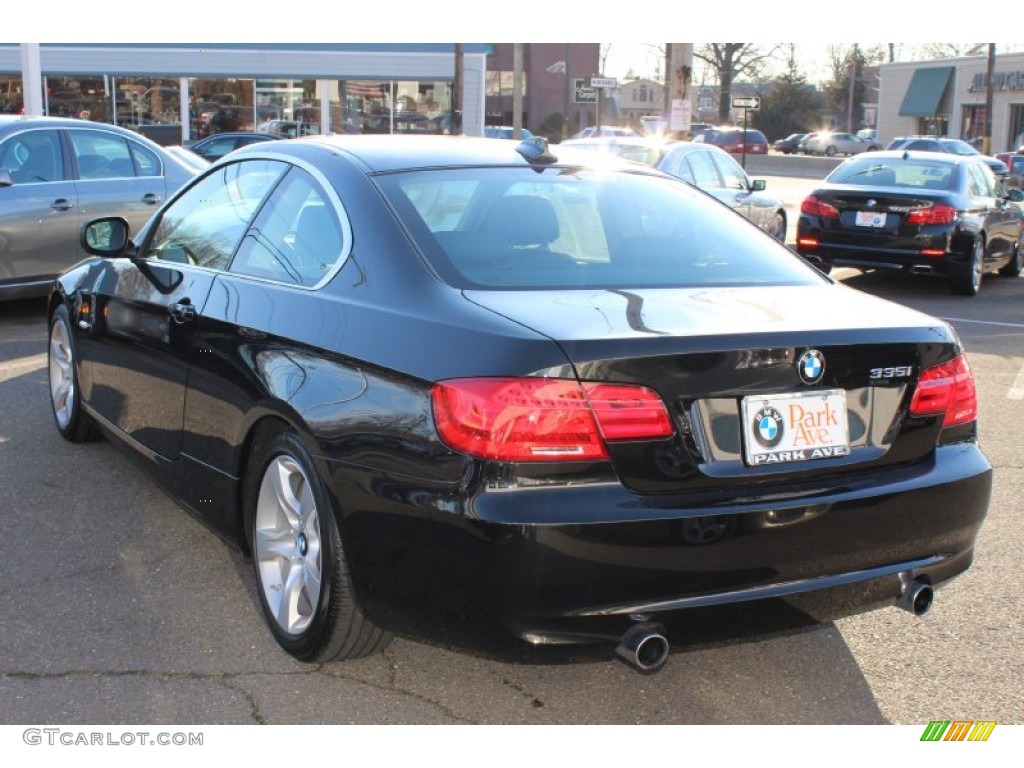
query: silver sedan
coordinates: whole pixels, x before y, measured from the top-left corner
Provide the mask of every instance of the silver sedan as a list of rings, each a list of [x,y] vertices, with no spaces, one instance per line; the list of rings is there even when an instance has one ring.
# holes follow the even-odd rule
[[[111,125],[73,119],[0,115],[0,301],[46,295],[56,274],[85,257],[77,236],[84,221],[103,216],[121,216],[127,219],[133,231],[142,226],[168,196],[199,172],[138,133]]]
[[[879,149],[877,142],[870,141],[850,133],[830,132],[813,134],[813,138],[808,139],[805,150],[807,154],[817,154],[831,157],[839,154],[848,155],[853,155],[868,151],[874,151]]]

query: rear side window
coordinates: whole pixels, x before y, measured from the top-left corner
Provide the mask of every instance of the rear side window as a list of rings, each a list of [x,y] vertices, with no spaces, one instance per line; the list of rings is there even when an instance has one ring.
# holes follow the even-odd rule
[[[293,168],[270,197],[246,235],[230,268],[231,272],[307,287],[315,286],[327,276],[341,257],[344,243],[337,212],[314,179],[302,169]]]

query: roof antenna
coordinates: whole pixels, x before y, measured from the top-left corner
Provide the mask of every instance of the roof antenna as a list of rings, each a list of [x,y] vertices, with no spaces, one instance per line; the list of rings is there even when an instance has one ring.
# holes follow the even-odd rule
[[[525,139],[518,144],[516,151],[530,163],[549,164],[557,162],[557,157],[550,152],[548,142],[546,138],[538,136]]]

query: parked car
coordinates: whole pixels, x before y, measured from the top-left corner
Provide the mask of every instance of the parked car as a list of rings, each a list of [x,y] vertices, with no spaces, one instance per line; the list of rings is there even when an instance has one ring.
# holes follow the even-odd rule
[[[971,296],[978,293],[984,273],[996,271],[1015,278],[1021,271],[1020,245],[1024,221],[1019,204],[1024,198],[1020,190],[1006,190],[980,157],[905,151],[883,152],[848,160],[833,171],[802,203],[798,229],[798,252],[827,270],[836,265],[873,269],[900,269],[916,273],[938,274],[948,278],[952,293]]]
[[[776,140],[773,144],[773,149],[778,152],[785,154],[794,154],[799,151],[801,141],[808,135],[804,133],[794,133],[785,138]]]
[[[807,146],[808,142],[814,141],[819,134],[816,132],[812,132],[805,135],[798,143],[798,152],[805,154],[807,153]]]
[[[968,157],[975,157],[983,160],[990,168],[997,177],[1005,177],[1008,171],[1006,164],[996,158],[984,155],[969,143],[961,140],[944,137],[924,136],[909,136],[894,138],[885,149],[890,150],[928,151],[952,154]]]
[[[197,173],[206,169],[210,164],[210,160],[197,154],[190,149],[180,145],[170,145],[163,148],[185,164],[193,168]]]
[[[589,126],[573,134],[570,138],[574,139],[600,137],[631,136],[638,136],[639,134],[634,130],[628,127],[606,126]]]
[[[715,145],[727,152],[739,154],[768,154],[768,140],[760,130],[731,128],[726,127],[708,130],[694,137],[693,142]]]
[[[228,132],[212,135],[193,144],[189,147],[191,151],[211,162],[218,160],[226,154],[240,147],[254,143],[283,139],[282,135],[278,134],[251,132]]]
[[[930,608],[937,587],[968,568],[991,494],[992,470],[977,442],[975,385],[960,341],[950,324],[838,284],[701,192],[656,170],[534,140],[516,143],[463,137],[362,135],[263,143],[238,149],[177,194],[133,238],[121,217],[103,217],[85,225],[82,244],[94,256],[60,275],[49,301],[49,392],[57,431],[72,443],[103,433],[140,462],[173,498],[251,556],[256,597],[271,633],[286,652],[304,661],[353,658],[381,650],[394,630],[428,632],[434,627],[476,638],[495,626],[534,644],[619,640],[618,652],[642,670],[657,668],[667,659],[670,618],[701,618],[703,606],[789,603],[817,619],[892,602],[918,615]]]
[[[0,115],[0,300],[46,296],[56,274],[85,255],[77,235],[86,218],[101,215],[117,215],[125,217],[133,230],[142,225],[163,201],[197,173],[197,169],[141,135],[116,126],[73,119]]]
[[[511,126],[485,126],[484,131],[484,137],[491,138],[510,139],[514,138],[514,128]],[[530,138],[535,134],[524,128],[520,128],[520,139]]]
[[[636,136],[610,136],[575,139],[566,139],[560,143],[559,147],[571,147],[576,150],[600,152],[655,168],[668,148],[674,144],[661,139]]]
[[[805,154],[815,154],[831,157],[839,154],[846,155],[853,155],[869,151],[875,151],[879,149],[878,144],[849,133],[839,132],[823,132],[815,134],[805,142],[804,149]]]
[[[294,120],[273,119],[260,123],[255,132],[275,135],[282,138],[292,138],[320,134],[320,128],[319,124]]]
[[[766,183],[763,179],[751,180],[744,170],[729,154],[715,146],[701,143],[683,142],[667,147],[657,165],[659,169],[690,183],[708,193],[770,234],[778,241],[785,242],[787,231],[787,219],[784,201],[765,192]]]
[[[877,129],[865,128],[858,131],[856,135],[861,138],[871,143],[876,144],[878,143]]]

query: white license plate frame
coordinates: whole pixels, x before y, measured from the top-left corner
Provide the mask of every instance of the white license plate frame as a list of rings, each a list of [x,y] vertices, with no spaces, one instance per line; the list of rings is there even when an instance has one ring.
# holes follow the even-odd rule
[[[845,389],[832,389],[807,392],[749,396],[741,400],[741,412],[745,463],[749,466],[764,466],[798,463],[850,455],[849,428]]]

